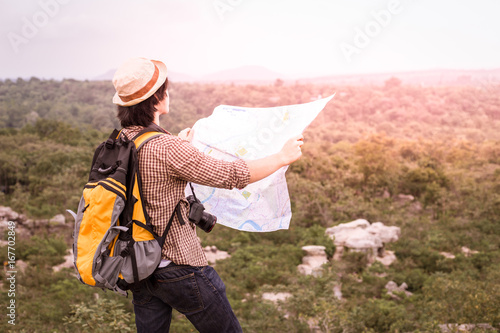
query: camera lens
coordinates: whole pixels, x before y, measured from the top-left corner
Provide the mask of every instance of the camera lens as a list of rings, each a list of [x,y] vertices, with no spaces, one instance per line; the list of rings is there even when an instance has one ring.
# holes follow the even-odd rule
[[[217,217],[208,213],[204,212],[202,215],[202,217],[199,222],[198,225],[201,229],[208,233],[212,230],[215,225],[217,221]]]

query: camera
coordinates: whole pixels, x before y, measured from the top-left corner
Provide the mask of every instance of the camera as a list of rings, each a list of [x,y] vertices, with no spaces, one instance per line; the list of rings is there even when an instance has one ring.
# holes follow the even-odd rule
[[[215,225],[217,220],[216,216],[210,214],[204,211],[205,209],[203,205],[195,196],[193,188],[191,184],[190,184],[193,195],[190,195],[186,198],[189,203],[190,207],[189,215],[189,219],[192,223],[196,224],[199,228],[208,233],[212,230]]]

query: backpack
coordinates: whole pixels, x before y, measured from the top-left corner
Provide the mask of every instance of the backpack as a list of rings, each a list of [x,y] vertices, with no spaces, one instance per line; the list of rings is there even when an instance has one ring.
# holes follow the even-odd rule
[[[161,237],[155,234],[149,217],[146,211],[141,189],[141,179],[138,170],[138,152],[145,143],[161,134],[158,128],[147,127],[130,140],[120,131],[115,129],[106,141],[100,144],[94,154],[88,182],[84,187],[77,213],[69,211],[75,219],[73,242],[74,265],[79,279],[82,283],[92,286],[115,291],[126,296],[126,290],[149,277],[157,267],[161,260],[161,250],[176,212],[180,222],[184,222],[181,217],[178,203]]]

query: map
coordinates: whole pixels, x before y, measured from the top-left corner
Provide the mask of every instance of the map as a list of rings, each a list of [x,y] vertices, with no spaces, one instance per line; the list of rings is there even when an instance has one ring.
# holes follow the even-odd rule
[[[334,95],[303,104],[265,108],[249,108],[234,106],[221,105],[215,108],[211,116],[198,120],[193,127],[194,131],[193,145],[201,151],[215,158],[230,161],[238,159],[251,160],[265,157],[279,152],[285,143],[292,137],[302,133],[334,96]],[[271,175],[257,182],[250,184],[241,190],[236,189],[230,190],[209,187],[193,184],[196,196],[205,207],[205,211],[217,217],[217,223],[239,230],[255,232],[267,232],[283,229],[288,229],[291,218],[290,200],[285,175],[287,167],[283,167]],[[191,188],[187,186],[185,195],[191,195]]]

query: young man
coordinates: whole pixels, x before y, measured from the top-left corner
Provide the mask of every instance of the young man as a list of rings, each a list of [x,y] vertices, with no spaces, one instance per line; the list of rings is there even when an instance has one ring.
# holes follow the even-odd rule
[[[152,126],[166,134],[148,141],[139,152],[139,170],[142,180],[142,188],[147,210],[156,233],[162,234],[178,202],[184,222],[175,217],[162,250],[162,260],[152,279],[133,289],[133,302],[138,332],[168,332],[173,308],[184,314],[200,332],[242,332],[241,327],[231,308],[225,293],[225,285],[212,267],[208,265],[205,255],[196,234],[196,227],[188,220],[189,206],[184,193],[188,182],[228,189],[243,188],[248,184],[266,177],[280,168],[300,158],[303,141],[302,135],[290,139],[279,153],[262,159],[250,161],[237,160],[230,162],[215,159],[202,153],[191,145],[192,130],[188,128],[175,137],[159,126],[159,116],[169,113],[169,103],[167,69],[163,62],[141,58],[134,58],[125,62],[114,75],[113,82],[116,92],[112,102],[118,106],[118,117],[127,137],[132,138],[145,127]]]

